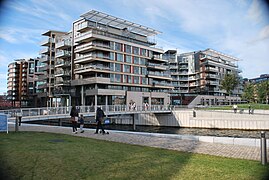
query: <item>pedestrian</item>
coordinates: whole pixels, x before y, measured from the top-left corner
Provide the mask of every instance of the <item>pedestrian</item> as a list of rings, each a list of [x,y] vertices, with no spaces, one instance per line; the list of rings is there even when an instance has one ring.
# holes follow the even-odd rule
[[[71,113],[70,111],[71,121],[72,125],[73,133],[77,134],[77,129],[78,115],[78,111],[75,106],[72,106]]]
[[[81,114],[79,119],[80,127],[80,133],[83,133],[85,131],[83,130],[84,124],[84,118],[83,114]]]
[[[102,123],[103,120],[105,115],[103,111],[99,106],[96,111],[96,119],[97,125],[95,134],[98,134],[99,129],[103,130],[102,131],[103,136],[105,133]]]
[[[132,108],[135,112],[136,108],[136,103],[134,101],[132,105],[133,108]]]
[[[235,105],[234,103],[233,108],[235,114],[237,112],[237,108],[238,108],[236,104]]]
[[[251,105],[249,105],[248,109],[249,107],[249,114],[251,114]]]

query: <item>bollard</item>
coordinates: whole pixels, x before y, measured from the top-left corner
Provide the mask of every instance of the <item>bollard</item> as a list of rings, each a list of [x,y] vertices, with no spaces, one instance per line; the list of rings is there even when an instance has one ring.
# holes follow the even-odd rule
[[[196,117],[196,112],[197,111],[193,110],[193,117]]]
[[[15,123],[15,132],[18,132],[19,127],[17,126],[19,126],[18,122],[19,124],[19,118],[20,117],[16,116]]]
[[[266,142],[265,133],[264,131],[261,131],[261,161],[262,165],[268,164],[267,163],[267,151],[265,150],[267,150],[266,146]]]
[[[133,113],[132,117],[133,121],[133,129],[135,132],[136,128],[135,119],[135,115]]]

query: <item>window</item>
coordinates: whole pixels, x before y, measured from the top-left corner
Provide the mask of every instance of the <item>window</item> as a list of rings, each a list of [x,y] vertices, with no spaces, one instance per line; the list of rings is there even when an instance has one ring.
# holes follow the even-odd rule
[[[131,76],[129,74],[127,77],[128,83],[132,83],[131,78]]]
[[[118,53],[117,54],[117,61],[122,62],[123,62],[123,55]]]
[[[126,53],[130,53],[131,55],[131,46],[129,45],[125,45],[125,51]]]
[[[138,55],[139,55],[139,48],[137,47],[133,47],[133,54]]]
[[[112,52],[110,52],[110,58],[111,60],[115,60],[114,53]]]
[[[142,75],[146,75],[147,73],[147,68],[142,67],[141,69],[141,73]]]
[[[148,57],[152,57],[153,55],[152,51],[148,51]]]
[[[123,75],[123,83],[127,83],[127,75]]]
[[[142,56],[146,56],[146,49],[141,49],[141,54]]]
[[[134,84],[139,84],[139,77],[138,76],[134,76]]]
[[[115,50],[118,51],[122,51],[122,44],[118,43],[115,42]]]
[[[131,56],[127,55],[126,55],[125,59],[126,57],[125,62],[130,63],[131,63]]]
[[[119,74],[115,74],[115,82],[121,82],[121,75]]]
[[[121,64],[116,63],[115,66],[115,71],[117,72],[121,72]]]
[[[130,65],[124,65],[124,72],[130,73],[131,67]]]
[[[134,64],[139,64],[139,58],[138,57],[134,57]]]
[[[149,84],[147,82],[147,78],[142,77],[142,84]]]
[[[140,63],[141,65],[145,65],[146,61],[145,58],[140,58]]]
[[[135,66],[133,66],[133,73],[136,74],[140,74],[139,67]]]
[[[114,71],[114,63],[110,63],[110,71]]]

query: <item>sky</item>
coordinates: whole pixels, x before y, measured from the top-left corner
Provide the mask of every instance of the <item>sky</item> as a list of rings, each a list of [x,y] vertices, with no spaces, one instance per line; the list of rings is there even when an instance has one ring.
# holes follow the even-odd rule
[[[7,78],[8,64],[17,59],[30,58],[38,57],[41,49],[40,42],[46,38],[40,35],[48,30],[71,31],[72,22],[80,18],[80,15],[91,10],[95,10],[161,31],[163,32],[155,37],[159,46],[166,50],[171,49],[175,49],[180,53],[202,50],[210,48],[235,57],[240,59],[238,64],[244,78],[253,78],[258,77],[262,74],[269,74],[269,15],[268,4],[261,0],[56,0],[5,0],[0,2],[0,95],[7,91]]]

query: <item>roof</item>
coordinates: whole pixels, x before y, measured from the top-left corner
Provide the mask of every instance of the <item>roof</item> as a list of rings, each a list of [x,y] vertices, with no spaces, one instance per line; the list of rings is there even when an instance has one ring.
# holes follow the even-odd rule
[[[231,60],[235,61],[239,61],[241,60],[237,58],[226,54],[224,54],[215,50],[209,48],[207,49],[201,52],[203,52],[203,53],[207,52],[211,53],[209,52],[213,53],[226,57],[230,59]]]
[[[45,32],[41,35],[46,36],[50,36],[50,33],[61,34],[66,34],[67,32],[58,31],[54,30],[49,30]]]
[[[161,32],[148,27],[143,26],[126,20],[109,15],[104,13],[93,10],[90,11],[81,15],[80,17],[84,18],[91,21],[109,26],[121,29],[123,29],[127,28],[128,31],[142,35],[149,36],[160,34]]]

